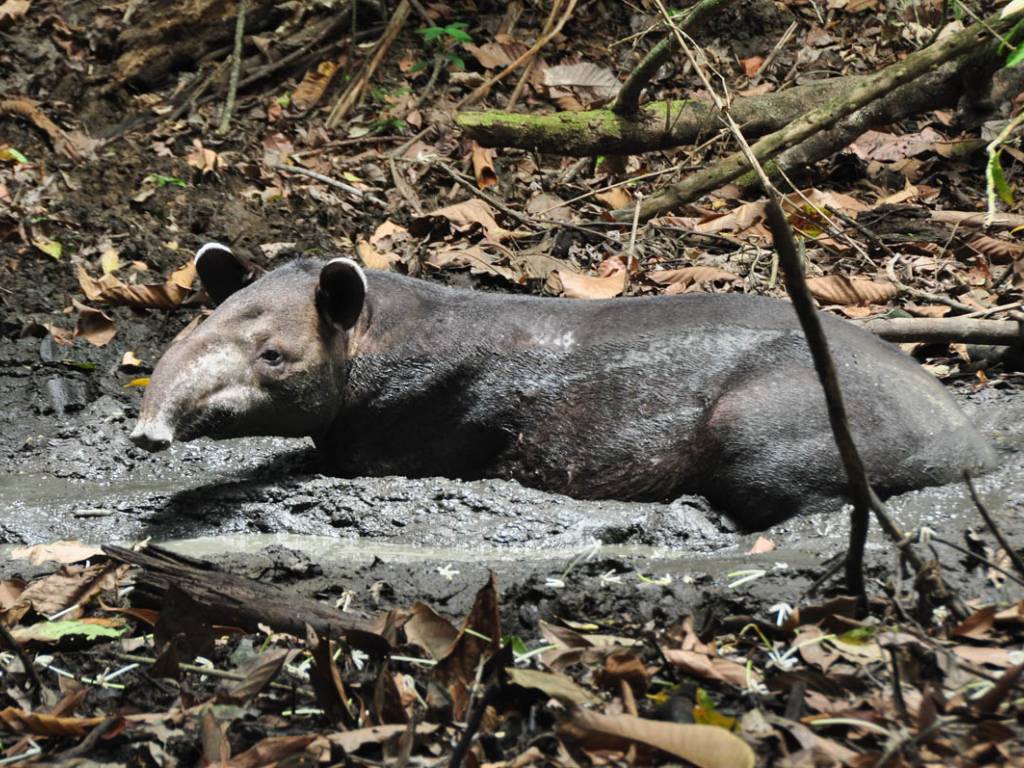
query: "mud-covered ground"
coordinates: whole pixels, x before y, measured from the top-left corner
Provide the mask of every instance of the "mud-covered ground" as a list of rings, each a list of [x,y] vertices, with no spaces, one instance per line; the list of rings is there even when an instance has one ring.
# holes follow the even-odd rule
[[[280,130],[293,132],[297,151],[322,141],[286,126],[266,127],[263,94],[243,95],[234,130],[222,141],[209,128],[215,109],[146,131],[129,132],[79,162],[57,154],[41,134],[22,122],[4,121],[1,138],[34,162],[12,170],[6,188],[34,233],[59,240],[64,249],[59,260],[32,247],[9,226],[0,245],[0,544],[17,545],[71,538],[100,543],[153,538],[247,575],[292,584],[301,592],[325,597],[354,592],[354,611],[424,599],[456,616],[464,613],[487,569],[497,571],[506,609],[526,625],[539,614],[607,615],[623,610],[642,615],[734,600],[744,608],[795,600],[831,557],[846,549],[848,520],[841,514],[793,520],[768,531],[776,551],[747,556],[758,536],[736,532],[700,499],[683,499],[671,505],[576,501],[523,488],[513,483],[386,478],[345,480],[320,476],[308,442],[272,439],[191,443],[154,456],[127,441],[142,393],[128,383],[150,370],[169,341],[195,316],[196,308],[138,311],[122,306],[103,307],[116,326],[116,337],[100,348],[79,337],[59,344],[52,330],[72,331],[71,299],[82,300],[74,265],[80,258],[94,270],[100,253],[114,246],[122,263],[140,262],[155,283],[186,262],[201,243],[217,238],[271,268],[295,254],[323,257],[351,252],[355,236],[369,234],[387,215],[406,222],[410,215],[395,189],[388,190],[389,211],[347,203],[288,180],[285,195],[254,195],[252,174],[260,143]],[[3,89],[53,98],[63,117],[96,136],[109,132],[136,105],[128,95],[105,91],[77,67],[64,67],[58,36],[9,35]],[[962,383],[957,395],[971,416],[1001,448],[1005,466],[979,481],[979,488],[1013,542],[1024,543],[1024,390],[1019,379],[995,377],[977,391]],[[956,544],[981,523],[963,487],[947,487],[908,494],[892,502],[898,521],[908,529],[925,523]],[[104,25],[90,26],[101,8],[85,2],[64,9],[72,40],[89,37],[92,55],[104,57]],[[380,155],[352,146],[344,167],[356,178],[386,180]],[[567,231],[559,233],[558,251],[607,256],[615,244]],[[231,164],[218,172],[202,173],[184,159],[198,136]],[[872,574],[892,573],[893,550],[874,536],[870,550]],[[425,204],[446,204],[453,190],[433,177],[416,189]],[[733,572],[754,567],[767,573],[737,593],[727,588]],[[450,125],[439,124],[433,145],[459,144]],[[767,48],[752,35],[742,34],[737,55]],[[32,571],[23,561],[0,561],[0,575]],[[566,35],[583,36],[591,21],[585,15],[568,26]],[[956,567],[954,578],[974,578],[983,593],[983,573]],[[443,273],[435,278],[470,283],[465,273]],[[396,78],[398,61],[389,61],[380,78]],[[790,21],[773,17],[771,41]],[[421,42],[410,33],[393,56]],[[141,359],[141,366],[122,366],[127,351]],[[955,562],[961,556],[936,544],[938,554]],[[487,278],[472,279],[476,288],[495,289]],[[184,181],[154,185],[154,177]]]

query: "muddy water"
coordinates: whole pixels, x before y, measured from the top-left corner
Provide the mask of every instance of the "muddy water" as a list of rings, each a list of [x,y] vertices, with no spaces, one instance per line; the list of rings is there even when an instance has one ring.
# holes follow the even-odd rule
[[[39,437],[30,450],[15,453],[12,470],[0,475],[0,538],[5,543],[30,544],[68,537],[98,542],[135,540],[150,537],[159,541],[215,539],[240,551],[261,547],[266,540],[246,535],[285,536],[289,546],[296,546],[296,536],[316,536],[337,544],[332,557],[366,556],[368,552],[390,553],[433,552],[438,559],[518,558],[538,553],[567,554],[591,547],[635,547],[651,558],[726,556],[747,549],[755,537],[737,533],[699,498],[685,498],[669,505],[614,502],[582,502],[500,481],[461,482],[439,479],[377,478],[346,480],[317,475],[316,457],[306,440],[256,439],[217,442],[200,440],[151,457],[126,441],[131,420],[116,401],[104,396],[76,413],[62,415],[49,435]],[[977,481],[980,489],[1011,534],[1023,533],[1024,490],[1024,386],[992,388],[959,396],[965,409],[1001,449],[1006,463],[1000,470]],[[958,537],[957,531],[977,523],[977,515],[962,486],[916,491],[891,500],[892,509],[904,527],[928,525]],[[846,515],[804,517],[778,526],[770,533],[782,552],[835,551],[845,543]],[[306,547],[322,558],[322,545]]]

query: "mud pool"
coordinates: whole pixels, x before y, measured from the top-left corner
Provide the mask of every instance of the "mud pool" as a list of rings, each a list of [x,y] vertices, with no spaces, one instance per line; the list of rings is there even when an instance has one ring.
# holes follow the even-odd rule
[[[652,612],[662,601],[700,601],[735,579],[738,571],[761,569],[768,573],[742,589],[770,601],[793,600],[821,570],[822,563],[846,548],[848,523],[844,514],[810,516],[785,522],[766,533],[778,548],[764,555],[746,555],[759,535],[737,532],[699,497],[683,498],[669,505],[615,502],[582,502],[500,481],[461,482],[442,479],[369,478],[348,480],[322,476],[309,441],[266,438],[216,442],[203,439],[151,456],[127,440],[141,393],[95,385],[88,373],[27,360],[39,341],[26,338],[9,347],[0,382],[4,412],[2,448],[5,466],[0,476],[0,544],[8,546],[77,539],[98,544],[152,539],[241,572],[298,584],[303,592],[327,596],[349,592],[367,603],[401,601],[427,596],[457,612],[492,569],[505,589],[536,591],[536,600],[519,601],[519,612],[541,610],[546,601],[594,600],[596,595],[651,593],[633,609]],[[1003,467],[977,481],[979,490],[1010,539],[1024,542],[1024,382],[1010,380],[973,392],[963,385],[956,390],[964,409],[1002,451]],[[962,547],[965,529],[983,527],[965,487],[949,486],[912,492],[890,500],[891,509],[905,530],[925,525]],[[892,549],[873,536],[870,556],[874,566],[893,564]],[[0,574],[26,573],[26,561],[3,561]],[[943,559],[960,560],[958,552],[940,547]]]

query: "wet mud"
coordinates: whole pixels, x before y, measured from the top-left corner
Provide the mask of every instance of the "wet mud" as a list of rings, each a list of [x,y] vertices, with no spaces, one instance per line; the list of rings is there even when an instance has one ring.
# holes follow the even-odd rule
[[[123,388],[114,370],[55,357],[47,339],[4,340],[0,376],[5,421],[0,446],[6,465],[0,476],[0,543],[19,546],[70,538],[96,543],[154,540],[257,578],[292,584],[302,593],[344,600],[351,610],[371,611],[424,598],[455,614],[465,610],[488,571],[496,572],[516,622],[561,613],[604,615],[616,605],[645,617],[676,611],[680,605],[712,607],[735,600],[736,606],[793,602],[822,571],[824,562],[845,550],[849,523],[845,513],[794,518],[764,533],[777,547],[772,553],[747,555],[760,534],[741,532],[696,496],[667,504],[580,501],[497,480],[462,482],[438,478],[412,480],[398,477],[347,479],[324,476],[310,441],[271,438],[191,442],[154,455],[136,448],[127,440],[142,392]],[[999,447],[1004,466],[978,480],[978,489],[1012,541],[1024,542],[1024,387],[1010,380],[975,391],[959,386],[956,395],[969,415]],[[905,530],[924,526],[963,546],[965,530],[983,525],[964,486],[923,489],[889,500],[892,511]],[[868,567],[888,574],[894,561],[892,548],[873,533]],[[6,561],[0,571],[27,575],[25,561]],[[765,573],[735,590],[728,586],[752,569]],[[955,569],[962,577],[984,582],[984,573]],[[962,556],[947,548],[939,554],[953,563]]]

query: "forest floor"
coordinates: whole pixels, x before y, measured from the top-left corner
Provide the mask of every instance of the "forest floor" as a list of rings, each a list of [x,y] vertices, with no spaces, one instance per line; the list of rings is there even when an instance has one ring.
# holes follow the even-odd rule
[[[732,290],[782,296],[760,197],[730,185],[695,204],[640,225],[632,267],[626,255],[631,230],[607,215],[729,151],[729,138],[714,129],[700,145],[624,158],[577,158],[475,147],[452,122],[459,102],[537,39],[548,15],[533,3],[424,3],[430,24],[413,11],[356,104],[333,130],[324,126],[346,83],[355,80],[390,16],[369,11],[312,43],[292,66],[272,66],[340,10],[299,2],[290,12],[252,1],[246,79],[228,132],[217,136],[225,84],[195,89],[229,57],[233,12],[197,55],[181,29],[164,34],[180,49],[160,52],[142,33],[176,3],[6,2],[0,5],[0,619],[41,677],[37,702],[22,664],[0,636],[0,764],[89,758],[99,763],[269,765],[286,759],[367,765],[446,762],[468,732],[466,763],[501,765],[690,762],[697,764],[1021,765],[1023,591],[963,485],[924,489],[891,500],[893,515],[906,531],[933,530],[927,551],[971,615],[957,621],[920,595],[892,545],[873,531],[866,566],[872,598],[866,617],[843,594],[841,575],[809,591],[849,542],[846,514],[796,518],[761,534],[741,533],[695,496],[670,505],[572,500],[500,481],[341,479],[320,475],[309,441],[274,439],[190,443],[153,456],[128,442],[145,378],[171,339],[203,311],[187,267],[201,243],[219,240],[269,269],[295,256],[353,255],[368,265],[478,289],[586,298],[618,295],[630,269],[629,294]],[[822,223],[813,207],[795,206],[820,304],[853,320],[889,315],[934,317],[971,308],[1018,307],[1024,285],[1024,248],[1011,225],[988,230],[937,224],[932,212],[985,210],[985,141],[1001,129],[1017,100],[1013,91],[991,95],[985,120],[962,104],[883,127],[797,180],[806,199],[855,218],[904,258],[898,274],[914,293],[893,287],[885,253],[849,223]],[[724,12],[696,37],[733,90],[754,95],[823,77],[871,72],[926,43],[938,21],[937,4],[848,3],[752,2]],[[582,1],[535,61],[516,110],[534,113],[601,105],[652,43],[655,4]],[[992,346],[917,344],[907,349],[946,381],[970,417],[1000,450],[1002,466],[976,484],[1014,548],[1024,546],[1024,385],[1019,360]],[[168,586],[149,602],[127,590],[140,576],[97,548],[148,540],[294,596],[297,615],[313,599],[367,625],[353,634],[295,631],[270,623],[222,626]],[[700,83],[682,63],[656,78],[650,98],[698,98]],[[885,287],[867,300],[836,301],[835,282],[857,278]],[[1024,156],[1010,146],[1002,162],[1011,188],[1002,209],[1016,215],[1012,189]],[[504,107],[520,72],[494,87],[484,107]],[[794,29],[766,72],[754,74],[792,24]],[[280,168],[306,167],[341,186]],[[344,38],[355,27],[365,46],[353,49]]]

